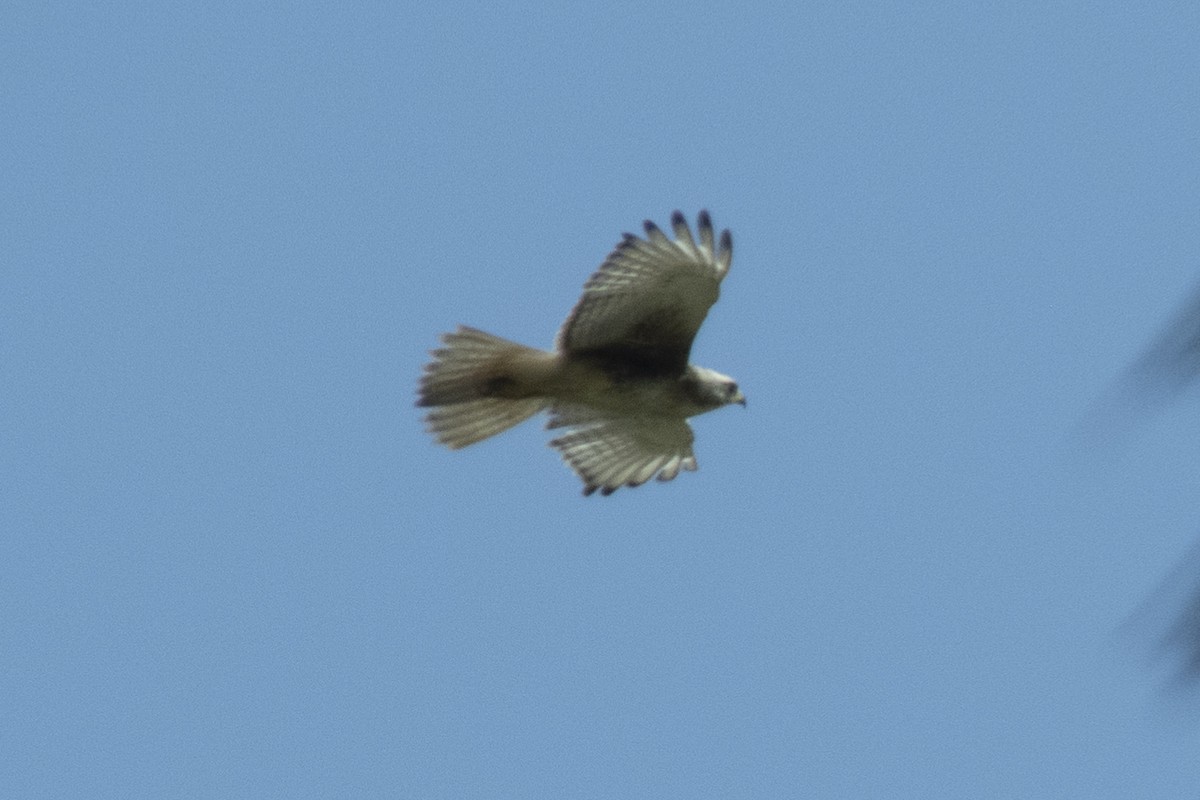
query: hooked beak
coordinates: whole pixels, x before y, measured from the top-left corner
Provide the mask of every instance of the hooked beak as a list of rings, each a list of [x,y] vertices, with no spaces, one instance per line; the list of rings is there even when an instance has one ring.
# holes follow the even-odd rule
[[[743,393],[739,390],[730,402],[741,405],[743,408],[747,407],[747,402],[745,397]]]

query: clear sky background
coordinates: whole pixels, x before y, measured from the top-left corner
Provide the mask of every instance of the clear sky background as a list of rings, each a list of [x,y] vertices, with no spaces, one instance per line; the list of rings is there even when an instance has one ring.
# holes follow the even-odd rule
[[[1196,3],[839,3],[8,4],[0,15],[0,531],[0,796],[11,797],[761,798],[1175,798],[1200,796],[1200,724],[1162,691],[1176,663],[1147,664],[1153,629],[1171,614],[1138,612],[1200,534],[1200,398],[1091,425],[1089,414],[1186,299],[1200,275],[1200,9]],[[413,394],[426,352],[458,322],[547,347],[587,277],[626,230],[705,207],[734,234],[734,265],[693,352],[694,361],[737,377],[750,402],[695,419],[699,473],[587,500],[536,422],[460,453],[438,448],[424,432]]]

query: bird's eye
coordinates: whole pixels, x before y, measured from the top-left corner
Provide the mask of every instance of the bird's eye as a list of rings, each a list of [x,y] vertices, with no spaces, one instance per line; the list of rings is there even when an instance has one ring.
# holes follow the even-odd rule
[[[736,383],[730,383],[727,388],[727,392],[730,397],[738,393],[738,387]]]

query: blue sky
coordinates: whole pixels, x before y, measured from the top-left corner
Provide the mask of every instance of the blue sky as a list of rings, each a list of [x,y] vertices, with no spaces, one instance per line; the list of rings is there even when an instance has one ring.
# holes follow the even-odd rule
[[[0,12],[2,248],[0,338],[0,605],[4,797],[734,798],[738,797],[1173,798],[1200,794],[1197,720],[1161,693],[1175,663],[1146,664],[1150,645],[1174,612],[1159,588],[1200,534],[1200,401],[1194,392],[1149,413],[1085,422],[1200,281],[1200,8],[1188,3],[825,4],[243,4],[15,4]],[[547,347],[586,278],[626,230],[706,207],[734,236],[734,267],[693,351],[694,361],[737,377],[750,403],[695,419],[699,473],[587,500],[535,422],[459,453],[438,448],[423,431],[413,392],[428,349],[458,322]]]

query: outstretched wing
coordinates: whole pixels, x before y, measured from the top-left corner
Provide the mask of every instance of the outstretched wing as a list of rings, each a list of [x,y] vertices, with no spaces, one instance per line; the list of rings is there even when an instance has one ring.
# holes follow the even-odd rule
[[[552,412],[551,428],[569,426],[574,429],[549,443],[561,452],[563,458],[585,483],[584,494],[588,496],[598,489],[606,496],[622,486],[639,486],[657,475],[658,480],[667,481],[676,477],[680,470],[696,471],[697,463],[692,449],[693,431],[683,418],[600,417],[585,409],[556,407]]]
[[[711,220],[707,211],[700,211],[697,224],[699,243],[694,238],[682,213],[675,211],[671,221],[675,239],[669,239],[653,222],[645,221],[646,239],[628,234],[585,284],[583,294],[558,334],[558,349],[569,356],[592,360],[612,372],[634,376],[650,376],[680,372],[687,366],[691,345],[710,307],[718,299],[720,283],[730,267],[732,255],[731,235],[726,229],[715,246]]]

